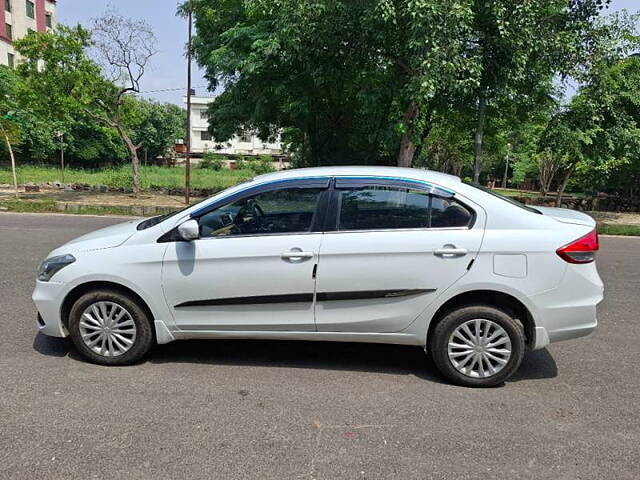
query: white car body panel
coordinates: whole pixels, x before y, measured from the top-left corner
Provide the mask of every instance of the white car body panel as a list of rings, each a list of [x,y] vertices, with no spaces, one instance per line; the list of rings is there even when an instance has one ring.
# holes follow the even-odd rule
[[[541,348],[550,342],[575,338],[590,333],[596,326],[596,306],[602,299],[603,287],[594,263],[576,265],[567,263],[555,253],[557,249],[592,231],[596,223],[587,215],[563,209],[539,208],[543,215],[534,214],[461,182],[457,177],[435,172],[387,167],[328,167],[285,171],[259,177],[214,196],[145,230],[136,230],[138,221],[112,226],[78,238],[54,250],[49,256],[72,254],[77,260],[56,273],[48,282],[37,281],[33,297],[41,318],[37,326],[42,333],[59,337],[68,336],[62,309],[68,295],[90,282],[110,282],[133,291],[148,307],[154,319],[158,344],[185,338],[248,338],[353,341],[425,345],[430,322],[439,309],[460,295],[478,291],[508,294],[527,308],[533,322],[529,348]],[[474,208],[477,217],[472,229],[429,229],[291,234],[201,239],[195,241],[158,243],[158,239],[202,208],[248,188],[297,179],[345,176],[393,179],[408,179],[452,190],[457,198]],[[295,294],[312,294],[312,302],[195,306],[176,308],[180,303],[210,299]],[[336,301],[318,301],[318,292],[427,290],[416,295]],[[451,258],[436,257],[433,251],[447,245],[468,250],[465,256]],[[301,261],[285,261],[280,254],[296,247],[313,255]]]
[[[375,300],[376,309],[372,309],[370,299],[316,302],[316,323],[318,331],[337,331],[390,333],[402,331],[438,296],[467,273],[467,267],[478,252],[482,241],[484,221],[482,217],[472,229],[441,229],[406,231],[402,230],[367,232],[367,242],[362,242],[362,232],[345,233],[335,232],[325,234],[321,247],[317,283],[317,292],[332,291],[423,290],[425,292],[414,295],[392,297]],[[434,255],[434,251],[448,244],[469,251],[465,255],[449,258]]]
[[[178,242],[169,244],[164,259],[162,278],[164,294],[167,303],[172,310],[175,324],[180,330],[278,330],[315,331],[312,295],[314,291],[313,266],[317,260],[322,234],[263,236],[257,242],[255,237],[227,237],[203,239],[191,242]],[[237,304],[175,307],[184,302],[223,298],[253,297],[275,295],[294,295],[307,294],[312,298],[307,302],[285,303]],[[284,261],[280,254],[294,249],[313,253],[314,257],[295,261]]]

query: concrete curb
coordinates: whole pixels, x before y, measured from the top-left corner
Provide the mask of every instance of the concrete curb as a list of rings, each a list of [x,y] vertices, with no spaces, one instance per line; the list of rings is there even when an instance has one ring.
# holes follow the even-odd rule
[[[179,206],[174,207],[156,206],[115,205],[89,204],[84,204],[73,202],[55,202],[56,211],[74,214],[79,214],[88,211],[93,213],[103,211],[106,213],[118,215],[126,215],[142,217],[148,217],[170,213],[180,208]]]

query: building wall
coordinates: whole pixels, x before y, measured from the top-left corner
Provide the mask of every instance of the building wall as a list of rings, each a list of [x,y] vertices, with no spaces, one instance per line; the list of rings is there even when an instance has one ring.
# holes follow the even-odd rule
[[[210,97],[199,97],[191,96],[192,107],[191,118],[191,152],[197,155],[210,152],[233,155],[272,155],[281,156],[284,152],[279,138],[273,143],[264,142],[253,132],[246,132],[246,135],[236,136],[225,142],[220,142],[213,139],[207,140],[202,138],[203,132],[208,132],[208,120],[206,116],[207,105],[214,99]]]
[[[15,57],[15,61],[20,61],[15,52],[11,41],[24,37],[31,31],[38,31],[42,32],[47,30],[46,21],[47,14],[51,15],[52,28],[56,26],[56,1],[53,0],[0,0],[0,64],[9,65],[8,55],[12,53]],[[33,3],[34,18],[30,18],[27,14],[27,3],[30,1]],[[12,35],[12,39],[8,38],[7,24],[11,25]],[[6,10],[5,2],[10,2],[11,8],[10,12]]]

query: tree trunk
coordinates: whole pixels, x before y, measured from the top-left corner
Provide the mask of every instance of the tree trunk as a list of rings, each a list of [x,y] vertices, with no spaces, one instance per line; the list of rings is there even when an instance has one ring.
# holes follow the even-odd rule
[[[133,192],[136,196],[141,192],[140,183],[140,177],[139,160],[138,156],[137,151],[139,147],[134,144],[122,126],[118,124],[116,127],[121,138],[125,144],[127,149],[129,152],[132,165],[133,177]]]
[[[7,133],[2,129],[8,150],[10,155],[12,171],[14,185],[15,193],[16,198],[19,198],[19,193],[17,180],[16,167],[15,159],[13,151],[9,137]]]
[[[487,96],[487,91],[485,88],[481,93],[478,100],[477,121],[475,136],[474,151],[475,162],[474,169],[474,176],[473,180],[475,184],[478,184],[481,170],[481,161],[483,137],[486,116]]]
[[[401,140],[400,149],[397,158],[397,166],[402,167],[411,167],[416,149],[416,145],[413,141],[414,129],[414,120],[416,119],[418,112],[418,106],[416,102],[412,101],[404,115],[404,120],[405,132]]]
[[[557,194],[555,202],[555,207],[560,207],[562,202],[562,197],[563,195],[569,180],[572,174],[576,167],[576,164],[573,164],[566,173],[561,185],[558,186]]]

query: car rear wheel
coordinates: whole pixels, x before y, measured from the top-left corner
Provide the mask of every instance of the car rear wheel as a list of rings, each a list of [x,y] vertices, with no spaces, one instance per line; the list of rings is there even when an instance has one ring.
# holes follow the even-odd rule
[[[75,302],[70,312],[69,323],[69,330],[71,338],[78,351],[90,361],[105,365],[128,365],[140,359],[149,349],[153,343],[153,333],[150,319],[144,309],[138,303],[128,296],[120,292],[111,290],[97,290],[85,294]]]
[[[510,377],[520,366],[525,350],[525,339],[522,324],[503,311],[491,306],[476,305],[461,308],[448,313],[436,326],[429,340],[429,347],[434,363],[442,374],[451,381],[460,385],[475,387],[488,387],[500,384]]]

